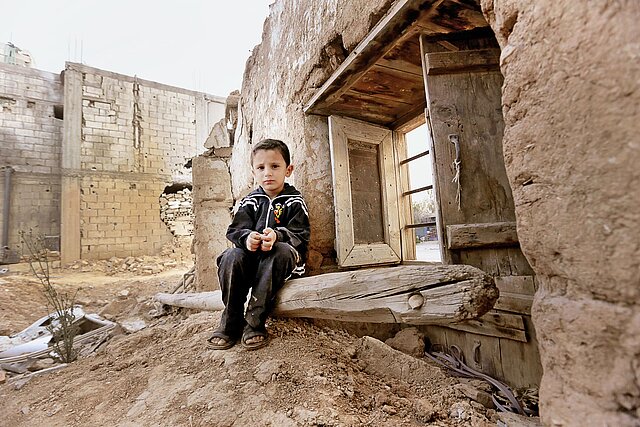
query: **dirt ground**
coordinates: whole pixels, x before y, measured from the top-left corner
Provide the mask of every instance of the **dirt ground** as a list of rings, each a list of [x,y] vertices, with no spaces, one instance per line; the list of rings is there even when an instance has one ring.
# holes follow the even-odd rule
[[[182,263],[173,268],[153,275],[138,276],[129,272],[107,273],[66,269],[53,271],[54,283],[65,290],[78,289],[78,301],[88,313],[97,313],[116,322],[143,319],[147,326],[139,331],[127,334],[121,328],[92,355],[82,358],[59,371],[36,377],[19,388],[11,379],[0,386],[0,424],[15,426],[45,425],[50,426],[145,426],[168,425],[201,426],[421,426],[495,425],[496,412],[469,400],[455,387],[459,380],[448,376],[439,368],[382,345],[369,345],[375,340],[359,338],[343,331],[317,326],[306,320],[270,319],[268,325],[272,342],[265,348],[250,353],[238,346],[226,351],[209,350],[204,343],[219,319],[219,313],[179,311],[156,319],[149,316],[154,293],[171,291],[190,266]],[[0,275],[0,335],[18,332],[47,313],[37,282],[30,274],[13,271]],[[411,369],[395,369],[387,364],[398,364],[398,360],[407,360]]]

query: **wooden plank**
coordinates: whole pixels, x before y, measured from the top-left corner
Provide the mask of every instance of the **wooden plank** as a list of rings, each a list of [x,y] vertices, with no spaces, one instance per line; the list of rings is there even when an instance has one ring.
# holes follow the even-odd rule
[[[486,314],[480,318],[455,324],[448,325],[449,328],[474,333],[476,334],[508,339],[523,342],[528,341],[524,326],[524,322],[521,316],[505,313],[497,313],[493,312]]]
[[[422,68],[419,42],[418,37],[413,37],[402,43],[395,44],[376,64],[382,66],[400,70],[417,75],[422,80]]]
[[[459,249],[500,246],[512,246],[518,244],[518,239],[515,222],[497,222],[493,223],[473,224],[463,224],[447,225],[448,249]]]
[[[349,93],[357,93],[369,97],[414,105],[420,102],[424,99],[423,91],[415,90],[417,88],[422,88],[422,76],[386,67],[376,65],[372,67],[350,88]]]
[[[446,332],[447,338],[447,342],[449,346],[455,345],[461,349],[467,365],[482,372],[499,379],[503,379],[504,376],[500,351],[500,339],[493,337],[454,330],[447,327]]]
[[[501,358],[505,377],[509,379],[509,384],[514,387],[520,388],[539,387],[542,374],[542,368],[535,330],[530,316],[523,316],[526,333],[529,338],[529,342],[523,343],[511,340],[500,339]]]
[[[274,314],[289,317],[306,317],[335,320],[378,323],[395,323],[443,325],[479,317],[491,309],[498,292],[490,276],[471,266],[457,265],[448,266],[442,265],[402,266],[355,270],[289,280],[279,292],[275,303]],[[164,304],[208,310],[220,310],[222,306],[220,291],[189,294],[156,294],[155,299]]]
[[[536,289],[533,276],[499,276],[494,278],[496,285],[501,292],[522,294],[527,295],[533,295]]]
[[[499,71],[499,65],[500,49],[480,49],[478,50],[470,50],[453,52],[429,53],[426,56],[426,69],[427,75],[450,74],[468,72],[491,71]]]
[[[534,296],[508,292],[500,292],[500,296],[495,305],[495,309],[510,312],[531,315],[531,306],[533,301],[533,297]]]

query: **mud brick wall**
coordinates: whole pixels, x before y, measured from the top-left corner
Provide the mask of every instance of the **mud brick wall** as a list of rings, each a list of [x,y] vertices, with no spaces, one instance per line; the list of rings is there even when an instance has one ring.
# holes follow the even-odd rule
[[[224,116],[224,98],[217,97],[108,72],[77,64],[68,63],[66,73],[74,74],[73,78],[81,81],[81,121],[77,124],[66,122],[70,126],[79,125],[80,149],[77,155],[80,208],[79,218],[81,259],[102,259],[114,256],[123,257],[158,253],[163,245],[171,241],[172,233],[160,216],[160,198],[166,187],[176,183],[191,183],[191,169],[186,166],[189,160],[203,150],[206,137],[213,124]]]
[[[290,180],[305,196],[311,215],[311,240],[307,265],[311,271],[317,271],[324,264],[334,263],[335,255],[334,249],[335,231],[332,186],[329,145],[327,119],[316,116],[305,116],[303,106],[345,58],[379,20],[393,3],[389,0],[345,0],[316,2],[292,0],[279,0],[270,5],[270,14],[264,26],[262,43],[254,48],[246,66],[241,93],[233,154],[230,163],[234,198],[238,198],[254,185],[249,164],[251,144],[268,137],[281,139],[289,145],[296,170]]]
[[[5,184],[5,174],[4,167],[11,167],[14,171],[11,180],[11,187],[8,247],[13,250],[20,250],[19,230],[32,231],[48,236],[60,236],[60,155],[62,136],[62,120],[55,115],[62,114],[63,88],[60,75],[14,65],[0,64],[0,204],[4,198]],[[4,205],[0,206],[0,231],[2,227]],[[56,247],[57,237],[49,241]]]
[[[640,240],[640,149],[637,126],[640,119],[640,26],[640,3],[632,1],[593,2],[505,0],[482,0],[482,7],[502,48],[501,69],[505,78],[502,97],[505,128],[503,143],[506,167],[515,201],[520,243],[535,272],[539,284],[532,310],[544,371],[540,392],[541,417],[545,426],[640,426]]]

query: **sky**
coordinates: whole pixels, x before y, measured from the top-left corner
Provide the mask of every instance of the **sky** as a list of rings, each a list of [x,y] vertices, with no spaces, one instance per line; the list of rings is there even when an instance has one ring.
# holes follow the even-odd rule
[[[148,0],[110,0],[106,1],[88,0],[0,0],[0,42],[11,42],[18,47],[29,52],[35,63],[35,68],[57,73],[63,70],[65,61],[80,62],[90,66],[118,73],[220,96],[225,96],[235,89],[240,89],[245,64],[253,48],[260,43],[264,20],[268,16],[270,0],[219,1],[209,0],[152,1]]]

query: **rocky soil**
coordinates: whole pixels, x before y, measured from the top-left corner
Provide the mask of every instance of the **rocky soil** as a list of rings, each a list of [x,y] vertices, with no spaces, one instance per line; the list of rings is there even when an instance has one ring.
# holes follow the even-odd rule
[[[402,353],[370,337],[359,338],[341,330],[317,326],[306,320],[270,319],[268,326],[272,340],[266,348],[250,352],[238,346],[226,351],[214,351],[205,347],[206,340],[219,320],[219,313],[177,311],[159,318],[150,317],[153,293],[171,291],[190,266],[183,264],[157,274],[136,276],[126,269],[105,272],[76,269],[55,270],[53,275],[56,285],[66,290],[80,289],[78,299],[88,313],[95,312],[122,325],[136,323],[144,327],[138,330],[119,327],[97,351],[56,372],[38,376],[25,382],[8,377],[0,387],[0,418],[3,425],[20,426],[44,425],[49,426],[140,426],[173,425],[198,426],[421,426],[496,425],[496,412],[466,398],[460,390],[460,381],[421,358]],[[0,335],[17,332],[47,312],[37,284],[31,276],[15,271],[0,275]]]

